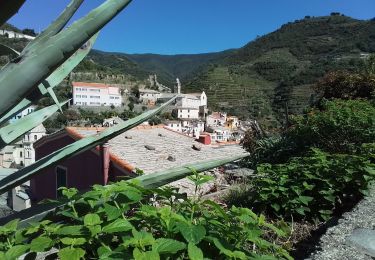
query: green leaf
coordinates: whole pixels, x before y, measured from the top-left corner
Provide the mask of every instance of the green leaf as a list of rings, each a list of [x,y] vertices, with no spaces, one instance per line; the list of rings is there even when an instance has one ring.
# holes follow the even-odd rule
[[[60,240],[63,244],[68,245],[82,245],[86,243],[86,239],[82,238],[73,238],[65,237],[67,238],[63,238]]]
[[[160,257],[158,253],[154,251],[150,251],[144,252],[141,251],[137,248],[136,247],[133,251],[133,256],[135,260],[160,260]]]
[[[62,248],[58,253],[59,258],[62,260],[77,260],[81,259],[85,255],[85,251],[80,248]]]
[[[181,242],[176,240],[163,238],[160,238],[156,240],[152,247],[154,252],[155,251],[158,252],[160,254],[174,254],[181,250],[185,249],[186,247],[185,243]]]
[[[43,252],[47,249],[48,249],[52,246],[53,242],[50,238],[42,236],[40,237],[34,238],[30,244],[30,250],[34,252]]]
[[[85,214],[84,221],[84,225],[87,226],[93,226],[101,224],[102,222],[99,215],[97,214],[87,214],[86,216]]]
[[[79,225],[75,226],[64,226],[56,230],[56,234],[59,235],[66,235],[75,236],[79,236],[83,234],[83,226]]]
[[[102,231],[105,233],[112,233],[128,231],[132,229],[133,227],[130,222],[124,219],[118,219],[103,227]]]
[[[280,209],[280,205],[276,203],[272,203],[274,204],[271,204],[271,206],[277,213]]]
[[[26,253],[29,248],[29,246],[27,245],[17,245],[12,247],[6,252],[5,257],[7,259],[16,259],[25,253]]]
[[[205,237],[206,233],[206,229],[201,225],[194,225],[183,223],[178,223],[177,225],[179,229],[179,230],[187,242],[195,244],[197,244]]]
[[[304,205],[308,206],[309,202],[310,202],[314,199],[312,197],[306,196],[300,196],[298,197],[299,201],[301,201]]]
[[[14,232],[17,230],[18,222],[19,224],[19,219],[15,219],[11,221],[4,225],[4,228],[9,231]]]
[[[188,255],[190,260],[203,260],[204,258],[204,256],[202,250],[195,245],[191,243],[189,243],[188,246]]]
[[[122,213],[121,210],[116,207],[111,205],[107,203],[105,203],[104,206],[104,210],[107,216],[107,220],[110,221],[116,219],[121,216]]]

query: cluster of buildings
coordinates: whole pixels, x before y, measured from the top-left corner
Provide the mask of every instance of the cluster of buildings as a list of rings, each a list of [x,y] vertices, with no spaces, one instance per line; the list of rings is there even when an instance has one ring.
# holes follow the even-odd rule
[[[194,137],[198,139],[202,136],[208,136],[209,142],[217,142],[240,141],[243,137],[245,132],[238,118],[234,116],[229,116],[225,113],[215,112],[209,115],[207,107],[208,101],[207,96],[204,91],[200,93],[191,93],[185,94],[181,93],[181,84],[178,78],[174,89],[174,93],[163,93],[155,90],[147,89],[140,90],[140,100],[146,105],[153,106],[157,103],[163,103],[178,93],[179,96],[170,108],[171,113],[175,120],[167,120],[163,123],[170,129]]]
[[[35,162],[36,155],[34,147],[34,144],[43,137],[47,135],[44,125],[40,125],[25,134],[21,139],[12,144],[7,146],[0,150],[0,170],[1,168],[3,173],[5,169],[19,169],[30,165]],[[7,194],[0,197],[0,206],[7,205],[11,208],[16,211],[22,210],[31,206],[31,200],[29,196],[30,182],[27,182],[13,189]],[[10,119],[11,123],[31,113],[36,109],[34,105],[29,107],[17,115]],[[0,176],[0,179],[6,177],[7,173],[4,176]],[[11,174],[10,170],[9,174]]]
[[[144,89],[140,90],[140,101],[149,106],[165,102],[178,93],[178,97],[170,107],[169,112],[174,116],[175,120],[167,120],[161,125],[152,126],[148,125],[142,125],[124,133],[95,148],[63,161],[56,166],[44,169],[30,181],[14,189],[8,194],[7,203],[13,209],[17,211],[28,207],[32,204],[47,198],[54,199],[60,196],[59,188],[64,186],[76,188],[80,190],[88,189],[95,184],[103,185],[135,175],[137,169],[141,169],[146,174],[152,173],[184,165],[197,163],[208,160],[225,158],[229,155],[234,156],[243,154],[244,150],[238,145],[239,140],[243,137],[244,131],[237,117],[229,116],[225,113],[215,112],[208,115],[206,92],[185,94],[181,93],[181,84],[178,78],[173,93]],[[120,118],[112,118],[104,121],[102,127],[67,127],[50,135],[46,135],[46,130],[42,125],[32,130],[16,143],[3,149],[0,153],[0,167],[7,168],[20,168],[27,166],[49,154],[84,137],[95,135],[106,129],[122,122]],[[73,82],[73,105],[98,106],[122,106],[121,93],[119,89],[105,84]],[[184,191],[194,190],[190,183],[184,179],[172,184]],[[36,108],[32,107],[18,115],[11,120],[16,120],[32,112]]]

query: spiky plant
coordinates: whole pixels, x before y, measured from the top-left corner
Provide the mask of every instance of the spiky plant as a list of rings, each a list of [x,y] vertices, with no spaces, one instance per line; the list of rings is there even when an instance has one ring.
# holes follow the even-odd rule
[[[129,4],[132,0],[108,0],[84,17],[75,22],[70,27],[63,29],[83,2],[83,0],[72,0],[59,17],[44,31],[26,46],[24,50],[20,53],[7,46],[0,46],[0,54],[12,55],[14,58],[0,70],[0,124],[4,125],[11,117],[17,114],[46,95],[50,95],[56,104],[33,113],[26,117],[0,129],[0,148],[11,143],[28,131],[40,124],[64,105],[68,101],[60,102],[57,98],[53,89],[77,66],[90,51],[98,35],[99,30],[104,26]],[[95,147],[120,134],[150,119],[171,103],[176,97],[156,109],[148,111],[141,115],[104,131],[97,135],[84,138],[58,150],[51,154],[20,170],[12,169],[3,169],[4,173],[14,172],[0,181],[0,194],[5,192],[29,180],[44,168],[55,165],[63,160]],[[157,187],[185,177],[190,173],[189,167],[180,168],[166,171],[151,175],[138,177],[145,187]],[[17,12],[25,1],[5,0],[0,3],[0,25]],[[188,165],[199,171],[204,171],[240,158],[236,157],[225,160],[207,162],[197,165]],[[33,211],[31,217],[45,212],[47,208],[41,208],[39,212]]]

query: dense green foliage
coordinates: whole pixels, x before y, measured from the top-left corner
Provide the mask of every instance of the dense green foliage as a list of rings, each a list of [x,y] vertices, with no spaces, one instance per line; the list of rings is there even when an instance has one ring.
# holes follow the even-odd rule
[[[17,219],[0,228],[0,258],[15,258],[27,252],[44,252],[54,247],[60,251],[56,254],[63,260],[70,260],[83,258],[118,259],[189,259],[198,260],[206,258],[215,259],[245,259],[268,256],[268,259],[290,258],[287,252],[279,246],[266,240],[267,237],[285,236],[288,229],[284,224],[280,224],[281,229],[265,221],[264,215],[258,216],[248,209],[233,207],[229,209],[225,209],[213,202],[197,198],[189,199],[169,188],[151,190],[142,188],[131,182],[122,182],[105,186],[94,186],[93,190],[81,195],[77,195],[77,189],[63,189],[62,193],[70,200],[68,204],[39,223],[32,224],[26,228],[17,228]],[[195,174],[191,179],[198,186],[211,179],[206,176]]]
[[[251,134],[245,138],[243,145],[252,155],[249,159],[249,166],[252,167],[259,163],[283,163],[293,156],[303,156],[312,147],[319,148],[325,151],[334,153],[338,152],[343,153],[354,153],[361,144],[374,142],[375,138],[375,105],[373,101],[361,100],[350,100],[346,101],[337,99],[330,101],[325,100],[321,103],[320,108],[311,108],[303,115],[292,117],[291,122],[292,126],[285,131],[281,136],[272,137],[261,139],[254,138]]]
[[[305,218],[310,220],[317,219],[327,220],[335,210],[340,209],[345,206],[356,202],[366,191],[370,182],[375,180],[375,160],[374,153],[369,151],[369,147],[364,146],[358,155],[336,154],[328,154],[317,149],[313,149],[310,155],[305,157],[296,157],[283,164],[261,164],[257,166],[256,172],[257,176],[253,179],[249,180],[247,193],[235,190],[228,198],[230,203],[253,208],[258,212],[265,212],[271,216],[281,217],[291,219],[291,215],[295,219]],[[374,145],[370,145],[374,149]]]

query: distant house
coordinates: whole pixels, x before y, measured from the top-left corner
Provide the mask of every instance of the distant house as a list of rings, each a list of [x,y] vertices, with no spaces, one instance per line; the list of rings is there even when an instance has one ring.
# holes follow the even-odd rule
[[[227,114],[225,113],[217,112],[213,112],[212,114],[207,116],[206,121],[207,126],[213,126],[211,127],[221,126],[225,126],[225,125],[227,121]]]
[[[139,98],[143,104],[150,106],[154,106],[160,97],[161,97],[161,93],[158,91],[150,89],[141,89],[139,90],[140,98]]]
[[[77,106],[113,106],[117,107],[122,105],[122,98],[119,87],[114,87],[106,84],[98,83],[73,82],[73,104]]]
[[[234,156],[246,152],[238,145],[228,145],[220,147],[212,145],[204,145],[199,152],[192,146],[197,143],[195,139],[168,129],[162,125],[157,126],[139,126],[112,139],[105,145],[82,153],[74,157],[67,159],[55,166],[43,170],[31,180],[32,200],[37,201],[47,198],[55,198],[59,196],[58,188],[62,186],[74,187],[80,190],[86,190],[95,184],[105,184],[123,179],[127,176],[133,175],[136,168],[143,170],[147,174],[180,166],[212,159],[220,159],[225,158],[229,155]],[[36,156],[39,159],[77,140],[87,136],[95,135],[106,128],[76,128],[70,127],[48,136],[44,137],[35,144]],[[188,181],[182,180],[174,183],[174,185],[181,188],[192,187]]]
[[[0,35],[4,36],[8,38],[24,38],[30,40],[34,40],[35,38],[36,37],[32,36],[18,32],[8,30],[0,29]]]
[[[167,121],[165,122],[166,128],[170,129],[174,131],[179,132],[198,139],[201,133],[205,132],[205,124],[203,121],[197,120],[185,120],[181,121],[177,120],[172,120],[174,121]]]

